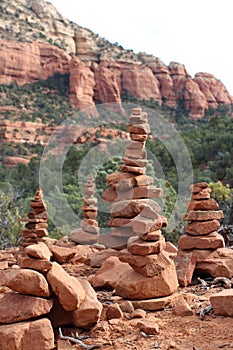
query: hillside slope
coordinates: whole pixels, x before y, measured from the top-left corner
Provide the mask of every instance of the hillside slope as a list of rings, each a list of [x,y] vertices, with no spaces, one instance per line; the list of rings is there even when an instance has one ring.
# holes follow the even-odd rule
[[[183,64],[172,62],[167,67],[159,58],[143,53],[136,54],[131,50],[125,50],[120,46],[112,44],[91,31],[67,20],[49,3],[42,0],[14,0],[10,2],[6,0],[0,0],[1,17],[0,26],[0,62],[0,84],[8,84],[15,81],[21,85],[45,79],[52,76],[57,72],[69,75],[69,84],[70,100],[73,107],[81,109],[93,106],[97,103],[120,102],[124,96],[135,97],[141,100],[155,100],[159,105],[164,104],[173,109],[177,109],[182,104],[192,118],[203,118],[207,110],[225,104],[232,104],[233,100],[223,84],[210,73],[197,73],[194,78],[190,77]]]

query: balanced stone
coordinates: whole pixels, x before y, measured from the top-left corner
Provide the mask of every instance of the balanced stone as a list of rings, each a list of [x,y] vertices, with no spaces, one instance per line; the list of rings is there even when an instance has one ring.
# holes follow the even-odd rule
[[[195,210],[217,210],[219,207],[217,203],[214,199],[208,199],[204,200],[193,200],[188,203],[187,208],[188,211]]]
[[[198,221],[193,221],[186,226],[185,229],[185,233],[189,235],[195,236],[200,235],[200,236],[209,234],[210,233],[216,231],[220,228],[220,224],[218,220],[211,220],[207,221],[202,221],[204,222]]]
[[[202,221],[217,220],[222,219],[224,216],[222,211],[220,210],[216,211],[212,210],[203,211],[197,210],[191,210],[193,211],[189,211],[184,217],[183,220],[186,221]]]
[[[216,232],[213,232],[209,234],[204,236],[194,236],[184,235],[180,237],[179,242],[179,249],[185,250],[194,249],[194,248],[199,249],[214,249],[221,248],[225,246],[225,244],[224,240],[222,236]]]

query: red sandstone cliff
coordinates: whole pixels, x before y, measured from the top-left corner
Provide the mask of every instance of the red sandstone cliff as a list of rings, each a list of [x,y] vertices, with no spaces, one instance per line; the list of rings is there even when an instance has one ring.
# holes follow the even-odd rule
[[[70,56],[64,50],[46,43],[40,43],[36,42],[28,43],[24,43],[0,39],[0,63],[0,84],[6,84],[15,81],[20,85],[45,79],[53,75],[57,72],[70,74],[70,99],[73,106],[79,109],[83,109],[94,106],[95,102],[121,102],[121,95],[127,93],[139,99],[153,99],[160,104],[164,101],[169,107],[176,108],[180,100],[184,101],[186,109],[190,111],[190,116],[194,118],[200,118],[204,116],[205,112],[208,108],[215,108],[220,104],[228,104],[233,103],[233,99],[227,91],[224,85],[211,74],[203,73],[197,73],[193,79],[189,76],[184,66],[178,63],[172,62],[169,66],[165,66],[160,60],[153,57],[142,55],[142,61],[132,62],[112,61],[103,60],[99,62],[82,62],[79,58],[74,55]]]
[[[192,118],[202,118],[208,108],[215,108],[220,104],[233,104],[233,97],[229,95],[224,85],[212,75],[207,73],[197,73],[194,78],[190,77],[183,64],[172,62],[167,67],[159,58],[143,53],[136,54],[131,50],[125,50],[120,46],[112,44],[91,31],[67,20],[49,3],[42,0],[11,0],[1,0],[0,46],[0,84],[7,84],[15,80],[20,85],[48,78],[56,73],[68,73],[70,77],[70,101],[75,108],[82,109],[89,107],[94,107],[95,103],[120,102],[122,94],[127,94],[140,99],[153,99],[160,104],[164,102],[167,106],[176,109],[182,101]]]

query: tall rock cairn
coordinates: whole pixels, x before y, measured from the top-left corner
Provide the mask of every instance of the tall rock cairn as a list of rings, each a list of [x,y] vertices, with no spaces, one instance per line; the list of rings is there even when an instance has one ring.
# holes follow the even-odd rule
[[[203,261],[215,250],[225,246],[224,238],[217,232],[220,227],[219,220],[224,217],[223,212],[220,210],[216,201],[210,197],[211,190],[206,182],[201,182],[192,185],[190,188],[191,192],[191,199],[187,205],[187,212],[182,220],[189,222],[184,228],[185,234],[180,237],[178,243],[177,268],[178,278],[181,279],[180,285],[187,285],[191,283],[192,275],[199,263]],[[183,278],[178,275],[183,270],[189,271],[188,278]],[[189,266],[184,267],[184,261],[189,262]],[[183,265],[182,270],[179,266]]]
[[[153,185],[154,181],[153,177],[145,175],[148,161],[145,145],[150,129],[147,116],[140,108],[133,108],[127,126],[130,137],[126,147],[125,154],[123,158],[124,164],[120,166],[119,172],[111,174],[107,176],[107,181],[110,188],[104,192],[103,198],[111,203],[110,208],[112,219],[108,222],[111,229],[111,233],[110,237],[115,244],[118,238],[118,244],[123,248],[124,244],[127,249],[123,249],[119,256],[120,260],[129,264],[129,271],[119,281],[117,288],[117,293],[121,296],[129,298],[138,298],[143,299],[168,295],[173,293],[176,289],[178,284],[176,274],[175,265],[165,250],[166,246],[165,240],[161,232],[161,228],[167,226],[167,218],[159,214],[161,210],[159,206],[152,198],[157,198],[162,196],[162,188],[157,188]]]
[[[107,175],[107,182],[110,188],[104,191],[103,199],[111,203],[110,210],[112,217],[108,224],[111,228],[110,238],[108,235],[101,236],[102,243],[115,248],[122,249],[126,247],[129,237],[134,236],[139,233],[146,233],[148,226],[155,227],[151,230],[160,229],[162,225],[167,226],[166,218],[163,217],[163,222],[155,224],[155,218],[160,215],[156,212],[160,212],[160,208],[156,202],[150,198],[158,198],[162,196],[162,189],[153,185],[154,181],[153,177],[145,175],[148,161],[145,145],[150,129],[147,114],[139,108],[133,108],[127,125],[127,130],[131,139],[127,143],[124,158],[123,156],[124,165],[121,165],[118,172]],[[145,228],[139,229],[140,225]]]
[[[88,178],[86,184],[85,184],[83,201],[84,203],[82,207],[82,214],[83,218],[80,223],[80,228],[71,232],[70,238],[73,241],[80,244],[93,244],[98,243],[99,235],[99,230],[98,223],[96,220],[98,213],[97,200],[94,196],[95,192],[95,187],[94,178],[92,174]]]
[[[36,191],[34,198],[30,203],[30,207],[32,208],[32,211],[28,213],[28,218],[23,218],[19,221],[26,222],[23,232],[23,239],[21,243],[21,247],[26,247],[33,244],[38,244],[38,242],[42,241],[42,238],[48,236],[48,230],[47,232],[48,223],[47,225],[48,219],[48,214],[46,210],[46,206],[43,200],[43,195],[42,191],[39,187]]]

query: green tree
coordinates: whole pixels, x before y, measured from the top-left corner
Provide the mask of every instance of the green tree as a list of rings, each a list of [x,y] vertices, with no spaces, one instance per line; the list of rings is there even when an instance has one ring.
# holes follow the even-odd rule
[[[9,185],[6,184],[2,185],[1,183],[0,188],[0,245],[1,249],[5,249],[5,248],[13,246],[17,246],[20,242],[22,235],[22,230],[23,226],[19,220],[21,215],[23,211],[22,208],[24,207],[22,199],[22,192],[16,188],[13,188]]]

